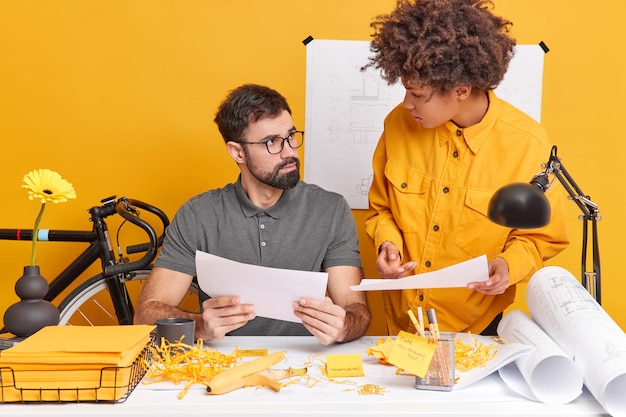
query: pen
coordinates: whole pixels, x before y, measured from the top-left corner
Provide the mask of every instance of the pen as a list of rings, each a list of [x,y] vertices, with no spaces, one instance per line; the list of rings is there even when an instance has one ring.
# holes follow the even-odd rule
[[[439,330],[436,315],[434,308],[432,308],[427,311],[427,317],[430,325],[431,335],[434,339],[435,342],[438,342],[439,338]]]

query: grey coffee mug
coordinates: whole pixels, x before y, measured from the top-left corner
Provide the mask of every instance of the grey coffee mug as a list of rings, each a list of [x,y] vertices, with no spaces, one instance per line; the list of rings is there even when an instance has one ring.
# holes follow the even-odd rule
[[[185,318],[164,318],[156,321],[158,342],[159,344],[161,342],[161,338],[165,338],[170,343],[182,342],[188,345],[194,345],[195,341],[195,323],[193,319]]]

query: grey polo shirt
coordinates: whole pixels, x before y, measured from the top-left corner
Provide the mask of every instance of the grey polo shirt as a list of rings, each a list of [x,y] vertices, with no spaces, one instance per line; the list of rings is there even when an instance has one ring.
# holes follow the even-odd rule
[[[315,185],[302,182],[292,189],[285,190],[280,200],[270,209],[262,209],[254,205],[245,195],[239,178],[236,183],[217,189],[211,190],[192,198],[179,209],[167,230],[164,242],[155,265],[195,276],[195,251],[199,250],[239,262],[278,268],[311,271],[322,271],[329,267],[343,265],[361,267],[358,239],[354,219],[347,203],[341,195],[327,191]],[[230,335],[309,335],[308,331],[300,324],[258,317]]]

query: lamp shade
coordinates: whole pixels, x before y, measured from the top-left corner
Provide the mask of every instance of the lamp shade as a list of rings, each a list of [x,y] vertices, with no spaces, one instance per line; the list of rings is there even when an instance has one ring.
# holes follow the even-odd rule
[[[505,186],[496,191],[489,202],[488,211],[488,217],[494,222],[503,226],[514,228],[527,229],[542,227],[549,223],[551,214],[550,205],[545,195],[538,187],[528,183],[513,183]]]

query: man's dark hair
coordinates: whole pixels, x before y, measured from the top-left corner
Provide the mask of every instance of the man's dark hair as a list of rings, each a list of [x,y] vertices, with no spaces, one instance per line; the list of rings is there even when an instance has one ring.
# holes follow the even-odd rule
[[[410,82],[429,86],[437,92],[447,92],[460,85],[466,85],[484,91],[496,88],[503,78],[514,52],[515,41],[509,34],[511,22],[492,13],[493,3],[488,0],[397,0],[396,9],[389,14],[377,16],[370,25],[373,29],[371,49],[375,54],[363,68],[373,67],[382,71],[382,77],[392,85],[401,77]]]
[[[253,84],[245,84],[231,91],[221,104],[217,112],[214,120],[225,142],[242,140],[245,136],[246,131],[249,125],[263,118],[270,118],[277,117],[285,110],[291,114],[291,110],[286,100],[281,94],[274,90],[264,86]]]

